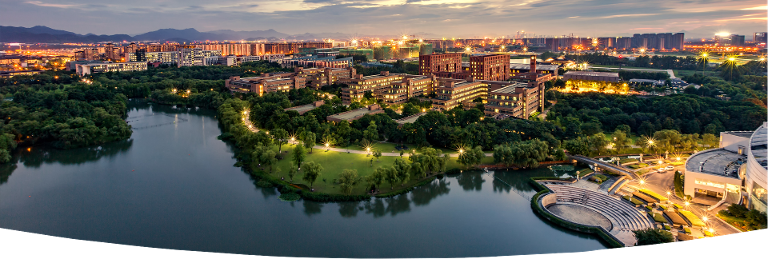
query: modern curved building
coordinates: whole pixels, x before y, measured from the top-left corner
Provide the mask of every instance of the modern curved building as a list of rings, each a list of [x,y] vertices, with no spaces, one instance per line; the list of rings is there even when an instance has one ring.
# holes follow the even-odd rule
[[[755,209],[762,212],[766,212],[766,206],[768,195],[766,192],[768,173],[768,123],[762,123],[764,124],[753,133],[749,141],[748,158],[746,165],[745,188],[748,195],[747,204],[750,209]]]
[[[755,131],[734,131],[721,133],[719,147],[695,153],[686,161],[685,170],[684,194],[694,197],[693,202],[709,205],[714,205],[722,202],[739,203],[762,212],[766,212],[766,180],[768,173],[768,156],[767,139],[768,123],[765,123]]]

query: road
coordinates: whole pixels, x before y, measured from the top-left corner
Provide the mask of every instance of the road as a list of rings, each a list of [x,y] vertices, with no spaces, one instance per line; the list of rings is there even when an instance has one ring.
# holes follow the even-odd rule
[[[668,190],[673,194],[669,196],[670,201],[677,204],[684,204],[685,201],[674,195],[674,172],[679,170],[682,171],[684,166],[676,166],[673,170],[662,173],[648,173],[643,176],[645,179],[646,183],[643,187],[651,190],[664,196]],[[711,211],[707,211],[709,206],[695,204],[691,204],[687,208],[701,219],[706,215],[709,219],[706,223],[715,230],[715,235],[724,235],[736,233],[740,233],[737,230],[716,218],[716,214],[721,207]]]
[[[607,67],[593,66],[589,66],[590,68],[594,68],[612,70],[631,70],[638,71],[657,72],[665,72],[669,74],[670,75],[670,79],[675,79],[677,78],[674,73],[675,72],[671,69],[664,70],[656,69],[646,69],[626,68],[615,68]]]

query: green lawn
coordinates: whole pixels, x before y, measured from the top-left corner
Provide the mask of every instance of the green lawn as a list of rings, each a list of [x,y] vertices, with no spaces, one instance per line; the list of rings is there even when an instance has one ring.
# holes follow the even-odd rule
[[[395,153],[400,153],[395,147],[399,145],[395,143],[374,143],[371,149],[376,150],[377,149],[384,153],[390,152]],[[355,144],[351,144],[348,148],[350,150],[358,150],[360,151],[365,150],[365,147]],[[445,154],[450,154],[455,153],[458,151],[449,149],[439,148],[434,148],[440,150]],[[416,149],[418,154],[418,150],[416,145],[411,145],[407,144],[408,150],[405,150],[405,153],[409,153],[411,149]],[[340,148],[347,149],[347,147],[335,147]]]
[[[316,192],[320,192],[334,194],[340,194],[341,192],[338,185],[334,184],[334,180],[338,178],[340,173],[345,169],[356,169],[362,178],[370,174],[377,168],[383,166],[392,166],[398,157],[382,156],[378,160],[373,157],[362,154],[328,151],[321,149],[314,149],[313,154],[307,154],[304,162],[313,161],[321,164],[323,170],[313,186]],[[280,173],[272,173],[272,175],[279,177],[284,177],[288,182],[288,172],[292,158],[292,151],[295,145],[283,145],[284,158],[278,162],[275,168],[280,168]],[[364,194],[369,184],[362,182],[353,189],[352,194]],[[457,158],[452,157],[448,162],[446,166],[447,169],[464,167],[457,162]],[[300,173],[294,177],[293,182],[297,184],[304,184],[310,186],[307,182],[301,179],[304,174]],[[481,164],[493,164],[493,157],[489,156],[482,159]],[[412,177],[406,187],[416,183],[419,179]],[[380,188],[389,189],[391,184],[384,182]],[[405,188],[396,184],[395,190]],[[375,159],[371,167],[371,158]],[[402,158],[407,159],[407,155]]]

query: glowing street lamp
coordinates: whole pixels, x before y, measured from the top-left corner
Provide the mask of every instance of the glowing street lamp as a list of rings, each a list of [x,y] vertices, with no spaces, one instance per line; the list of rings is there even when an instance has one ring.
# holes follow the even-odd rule
[[[462,149],[460,149],[459,152],[461,154],[463,154],[464,150]]]

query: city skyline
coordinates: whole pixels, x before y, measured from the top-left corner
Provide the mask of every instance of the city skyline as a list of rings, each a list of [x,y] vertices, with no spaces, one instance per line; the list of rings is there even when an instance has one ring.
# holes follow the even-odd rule
[[[338,33],[363,36],[414,34],[425,38],[456,37],[492,37],[512,35],[519,31],[550,36],[571,35],[585,37],[614,36],[630,36],[635,33],[673,32],[685,32],[687,38],[710,38],[716,34],[724,32],[747,35],[750,39],[753,32],[765,30],[766,6],[764,1],[647,1],[643,2],[590,0],[580,1],[535,0],[523,1],[491,1],[479,2],[474,0],[420,1],[383,1],[295,0],[260,2],[233,0],[216,2],[167,0],[159,2],[140,0],[124,3],[103,4],[95,1],[69,1],[63,0],[17,1],[0,0],[4,8],[0,12],[0,25],[29,27],[41,25],[82,34],[125,34],[134,35],[165,28],[185,29],[194,28],[201,32],[221,30],[274,30],[289,34],[318,33]]]

